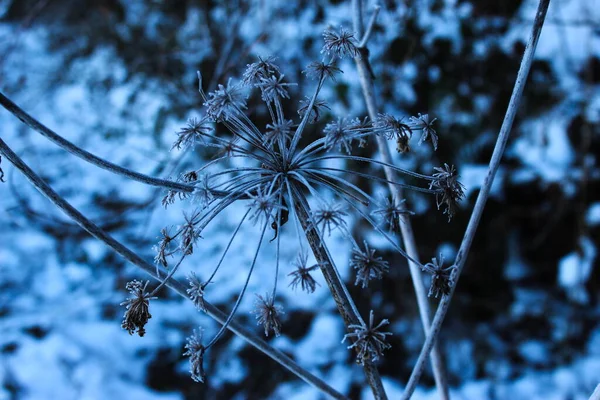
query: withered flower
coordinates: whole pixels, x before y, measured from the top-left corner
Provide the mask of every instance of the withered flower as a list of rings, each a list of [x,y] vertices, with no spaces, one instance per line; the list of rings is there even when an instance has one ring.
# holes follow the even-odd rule
[[[121,306],[126,305],[126,310],[122,324],[122,328],[127,330],[131,336],[137,331],[139,337],[143,337],[145,333],[145,325],[151,317],[149,310],[149,300],[156,299],[156,297],[151,297],[146,291],[149,281],[144,284],[140,281],[134,280],[126,283],[126,288],[132,296],[128,298],[124,302],[120,303]]]

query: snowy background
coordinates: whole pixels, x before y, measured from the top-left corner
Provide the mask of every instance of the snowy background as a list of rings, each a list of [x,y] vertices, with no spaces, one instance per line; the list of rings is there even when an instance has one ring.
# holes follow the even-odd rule
[[[525,93],[505,157],[440,339],[455,399],[587,399],[600,380],[600,271],[597,254],[600,237],[600,10],[593,0],[552,1]],[[86,0],[0,0],[0,90],[31,114],[70,141],[110,161],[153,176],[172,177],[213,157],[203,149],[187,153],[169,149],[187,118],[201,116],[202,103],[197,91],[196,70],[202,70],[207,87],[241,75],[245,66],[260,56],[275,55],[288,80],[300,82],[294,102],[304,96],[302,70],[319,56],[325,27],[352,26],[349,2],[281,1],[277,0],[241,2]],[[189,377],[187,360],[182,356],[185,339],[200,324],[209,338],[219,327],[190,303],[168,290],[160,290],[145,337],[129,336],[120,326],[126,281],[147,278],[80,229],[40,196],[5,159],[1,160],[7,183],[0,184],[0,399],[147,399],[228,398],[317,399],[318,393],[241,340],[228,333],[205,357],[209,384],[195,384]],[[439,150],[416,146],[408,156],[395,155],[398,163],[424,173],[443,162],[456,164],[468,196],[450,224],[430,199],[410,194],[407,204],[416,212],[413,223],[422,262],[442,251],[448,260],[454,256],[483,177],[505,110],[537,4],[532,1],[385,1],[371,43],[371,57],[381,109],[399,116],[429,113],[438,118]],[[80,211],[150,261],[161,228],[182,223],[182,201],[165,210],[160,203],[163,191],[123,179],[74,158],[26,127],[4,110],[0,110],[0,136],[42,177]],[[287,312],[282,336],[269,341],[351,398],[369,398],[362,372],[340,341],[346,332],[324,283],[311,295],[287,289],[289,267],[280,270],[280,301]],[[363,290],[354,286],[354,276],[347,264],[351,245],[334,235],[329,244],[362,314],[372,309],[391,322],[392,346],[379,366],[391,399],[401,394],[424,338],[406,263],[381,242],[373,242],[394,267],[386,277]],[[179,277],[192,270],[202,276],[215,264],[245,206],[232,207],[203,237],[200,249],[183,265]],[[255,244],[240,240],[220,275],[209,301],[228,311],[243,282]],[[322,93],[332,108],[324,120],[339,116],[366,114],[353,63],[344,62],[342,75]],[[256,269],[237,319],[260,334],[251,314],[254,293],[265,293],[275,276],[269,263]],[[436,399],[431,372],[426,371],[414,399]],[[357,222],[351,227],[358,236],[372,238],[365,223]],[[257,232],[250,226],[241,235],[253,239]],[[291,248],[282,256],[291,261],[296,255]],[[377,190],[366,181],[358,183],[366,190]]]

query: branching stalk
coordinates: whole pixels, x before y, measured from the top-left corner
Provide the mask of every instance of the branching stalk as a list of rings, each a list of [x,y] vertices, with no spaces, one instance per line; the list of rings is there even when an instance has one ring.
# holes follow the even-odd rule
[[[456,268],[456,276],[449,294],[443,297],[439,305],[430,329],[416,364],[413,369],[412,373],[402,398],[404,400],[410,399],[417,385],[425,363],[440,331],[454,293],[459,276],[463,269],[489,194],[504,151],[515,116],[517,112],[523,91],[533,60],[535,51],[545,18],[550,0],[540,0],[536,14],[531,34],[527,43],[510,100],[494,149],[489,165],[487,173],[480,190],[463,239],[454,264]]]

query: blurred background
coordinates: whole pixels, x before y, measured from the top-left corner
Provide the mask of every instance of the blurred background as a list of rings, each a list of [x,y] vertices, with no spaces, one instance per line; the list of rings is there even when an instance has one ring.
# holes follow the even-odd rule
[[[529,79],[500,170],[439,341],[455,399],[587,399],[600,380],[600,272],[597,255],[600,236],[600,10],[593,0],[552,1]],[[188,118],[202,116],[202,101],[197,90],[196,70],[201,70],[208,90],[241,74],[259,56],[274,55],[287,79],[300,85],[290,91],[292,106],[315,89],[301,72],[310,62],[321,59],[322,33],[327,26],[352,28],[350,2],[261,0],[232,2],[181,0],[0,0],[0,90],[33,116],[77,145],[113,162],[153,176],[173,178],[215,156],[204,147],[186,153],[170,149]],[[69,220],[33,189],[5,159],[1,160],[7,183],[0,184],[0,399],[319,399],[318,393],[240,339],[228,333],[205,357],[208,385],[191,381],[183,347],[193,329],[202,326],[209,338],[219,327],[177,294],[164,289],[151,305],[152,316],[145,337],[129,336],[120,326],[126,281],[147,278]],[[449,260],[455,255],[483,178],[505,111],[536,8],[537,1],[385,0],[369,47],[380,110],[404,117],[424,112],[438,118],[439,150],[414,144],[412,153],[394,155],[396,163],[427,174],[443,162],[456,165],[468,195],[451,223],[436,208],[434,199],[408,193],[407,206],[415,212],[413,223],[422,263],[441,252]],[[150,261],[161,228],[183,223],[182,210],[191,206],[183,200],[165,210],[159,203],[165,192],[107,173],[71,156],[20,123],[5,110],[0,110],[0,136],[51,186],[96,223]],[[282,336],[269,342],[352,398],[369,398],[362,372],[341,340],[346,333],[323,280],[313,295],[287,289],[289,266],[280,270],[280,302],[287,311]],[[391,399],[398,396],[408,378],[424,339],[406,261],[381,240],[372,242],[393,267],[383,280],[372,282],[366,290],[354,285],[354,273],[348,267],[350,244],[334,234],[329,244],[363,316],[374,308],[378,317],[390,319],[391,347],[379,366]],[[310,133],[319,136],[325,123],[339,116],[364,117],[366,111],[353,62],[340,63],[343,72],[320,95],[332,107]],[[192,271],[203,277],[211,271],[245,207],[241,204],[224,213],[177,275]],[[230,309],[245,278],[254,244],[240,242],[207,298],[224,310]],[[273,280],[272,253],[266,250],[248,292],[265,293]],[[414,399],[437,399],[430,369],[426,370]],[[261,334],[250,313],[254,296],[247,294],[236,319]],[[364,222],[350,220],[356,237],[371,239],[372,231]],[[368,181],[356,181],[369,192],[379,190]],[[375,144],[359,151],[377,157]],[[291,248],[283,257],[290,261],[296,256]],[[250,226],[241,233],[250,237],[256,233]],[[366,2],[367,16],[375,3]]]

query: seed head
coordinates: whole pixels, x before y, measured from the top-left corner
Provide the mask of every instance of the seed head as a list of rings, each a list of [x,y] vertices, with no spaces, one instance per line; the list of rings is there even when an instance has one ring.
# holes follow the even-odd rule
[[[168,267],[168,263],[166,259],[167,256],[170,256],[176,252],[172,247],[172,243],[174,239],[169,232],[168,228],[163,228],[161,231],[161,237],[159,243],[154,248],[157,253],[154,259],[155,263],[161,265],[166,268]]]
[[[397,152],[402,153],[409,152],[410,150],[409,141],[412,136],[412,131],[409,125],[402,122],[402,119],[398,119],[388,114],[379,114],[374,122],[374,133],[384,136],[387,140],[395,139],[397,143]]]
[[[335,82],[335,73],[343,73],[342,70],[334,65],[333,62],[329,63],[315,61],[310,64],[303,72],[308,77],[317,80],[325,79],[328,78]]]
[[[191,378],[196,382],[200,383],[204,383],[206,375],[203,366],[203,359],[206,348],[202,344],[203,329],[199,328],[197,332],[194,328],[192,335],[187,338],[187,342],[185,346],[186,352],[183,353],[183,356],[189,356]]]
[[[325,101],[316,100],[310,110],[309,119],[309,123],[313,124],[317,122],[320,118],[321,114],[321,109],[326,109],[330,110]],[[298,113],[302,119],[307,112],[311,102],[311,98],[306,97],[306,99],[300,101],[300,108],[298,109]]]
[[[283,120],[282,122],[278,122],[271,124],[267,124],[267,130],[264,137],[265,144],[270,147],[280,139],[288,143],[292,136],[293,120]]]
[[[360,53],[355,43],[354,34],[341,27],[338,33],[332,29],[328,29],[323,34],[325,43],[321,52],[335,57],[342,58],[347,56],[354,58],[359,57]]]
[[[423,115],[419,113],[417,117],[411,117],[410,120],[411,130],[419,130],[423,133],[419,141],[419,145],[429,139],[432,143],[434,150],[437,150],[438,142],[438,137],[436,132],[433,128],[433,123],[438,119],[436,118],[430,119],[428,114]]]
[[[277,59],[271,55],[265,59],[259,57],[259,61],[251,64],[248,64],[246,70],[243,75],[243,80],[242,78],[241,84],[245,86],[255,86],[261,84],[263,80],[268,78],[274,75],[280,75],[280,71],[278,66],[273,62]]]
[[[464,198],[464,186],[458,180],[458,175],[454,166],[448,166],[448,163],[441,167],[433,167],[437,172],[433,174],[434,180],[431,181],[430,188],[436,190],[436,201],[438,210],[444,204],[446,208],[443,213],[448,215],[448,222],[455,214],[458,203]]]
[[[391,199],[386,197],[380,207],[374,210],[371,214],[378,217],[382,221],[387,224],[390,232],[397,232],[401,229],[399,223],[401,215],[413,215],[414,213],[406,209],[404,205],[405,199],[398,201],[394,198]]]
[[[353,249],[350,261],[350,265],[357,270],[355,285],[362,283],[362,289],[367,288],[370,280],[375,279],[381,279],[384,273],[389,272],[389,266],[387,262],[380,257],[375,257],[375,249],[371,249],[366,241],[364,241],[365,250],[364,251],[357,247]]]
[[[296,269],[288,275],[293,277],[292,282],[288,285],[295,289],[300,285],[302,290],[310,293],[314,292],[318,283],[311,275],[310,272],[314,270],[318,267],[318,263],[310,267],[307,267],[307,262],[308,256],[304,251],[298,254],[298,255],[292,266]]]
[[[134,280],[126,283],[126,288],[130,293],[132,295],[119,305],[126,306],[126,310],[122,324],[122,328],[127,330],[131,336],[137,331],[139,337],[143,337],[145,333],[145,325],[151,317],[149,310],[149,301],[157,297],[151,297],[146,291],[149,281],[144,284],[140,281]]]
[[[246,108],[245,96],[243,94],[240,86],[233,85],[230,78],[226,87],[221,84],[218,85],[218,89],[208,94],[209,98],[204,104],[206,108],[206,114],[209,119],[214,122],[222,122],[228,120],[230,113],[234,113],[238,110]]]
[[[206,306],[204,300],[204,290],[205,286],[199,279],[193,271],[188,275],[188,279],[190,287],[187,291],[188,295],[198,310],[202,311],[207,312]]]
[[[391,335],[393,333],[380,331],[381,328],[389,324],[387,319],[382,320],[378,325],[374,326],[374,315],[373,310],[370,310],[369,326],[353,324],[348,326],[353,332],[346,334],[341,342],[343,342],[347,339],[353,342],[348,348],[355,348],[357,351],[357,357],[356,362],[362,365],[366,362],[374,362],[383,356],[383,352],[392,346],[386,342],[386,336]]]
[[[324,235],[326,231],[329,237],[332,231],[337,228],[346,234],[348,231],[346,221],[343,219],[349,216],[345,210],[344,206],[338,203],[330,203],[328,204],[324,204],[319,208],[312,211],[312,225]]]
[[[183,128],[177,133],[178,137],[171,149],[177,148],[178,150],[192,148],[200,141],[204,144],[206,144],[204,136],[208,134],[213,129],[206,125],[206,119],[199,120],[196,118],[190,118],[187,123],[187,126]]]
[[[262,219],[264,217],[268,220],[274,211],[281,210],[287,210],[287,207],[279,203],[279,193],[269,193],[267,189],[260,187],[253,193],[249,192],[246,193],[251,201],[248,205],[252,210],[250,217],[255,223]]]
[[[286,87],[294,85],[292,84],[283,82],[284,75],[274,76],[276,75],[271,75],[270,77],[262,79],[260,83],[256,85],[261,89],[261,96],[262,100],[268,103],[271,102],[279,101],[284,98],[289,99],[289,95],[287,91]]]
[[[250,312],[255,315],[257,320],[257,325],[263,325],[265,334],[268,338],[270,330],[274,332],[275,336],[280,336],[281,326],[280,316],[284,314],[282,307],[274,304],[274,298],[267,293],[264,298],[260,295],[256,295],[255,306],[254,310]]]
[[[432,262],[425,264],[422,269],[432,275],[432,279],[430,289],[428,294],[429,298],[433,295],[436,299],[439,295],[448,295],[454,283],[455,278],[454,275],[456,267],[452,265],[445,268],[443,267],[444,257],[440,254],[441,256],[432,258]]]

